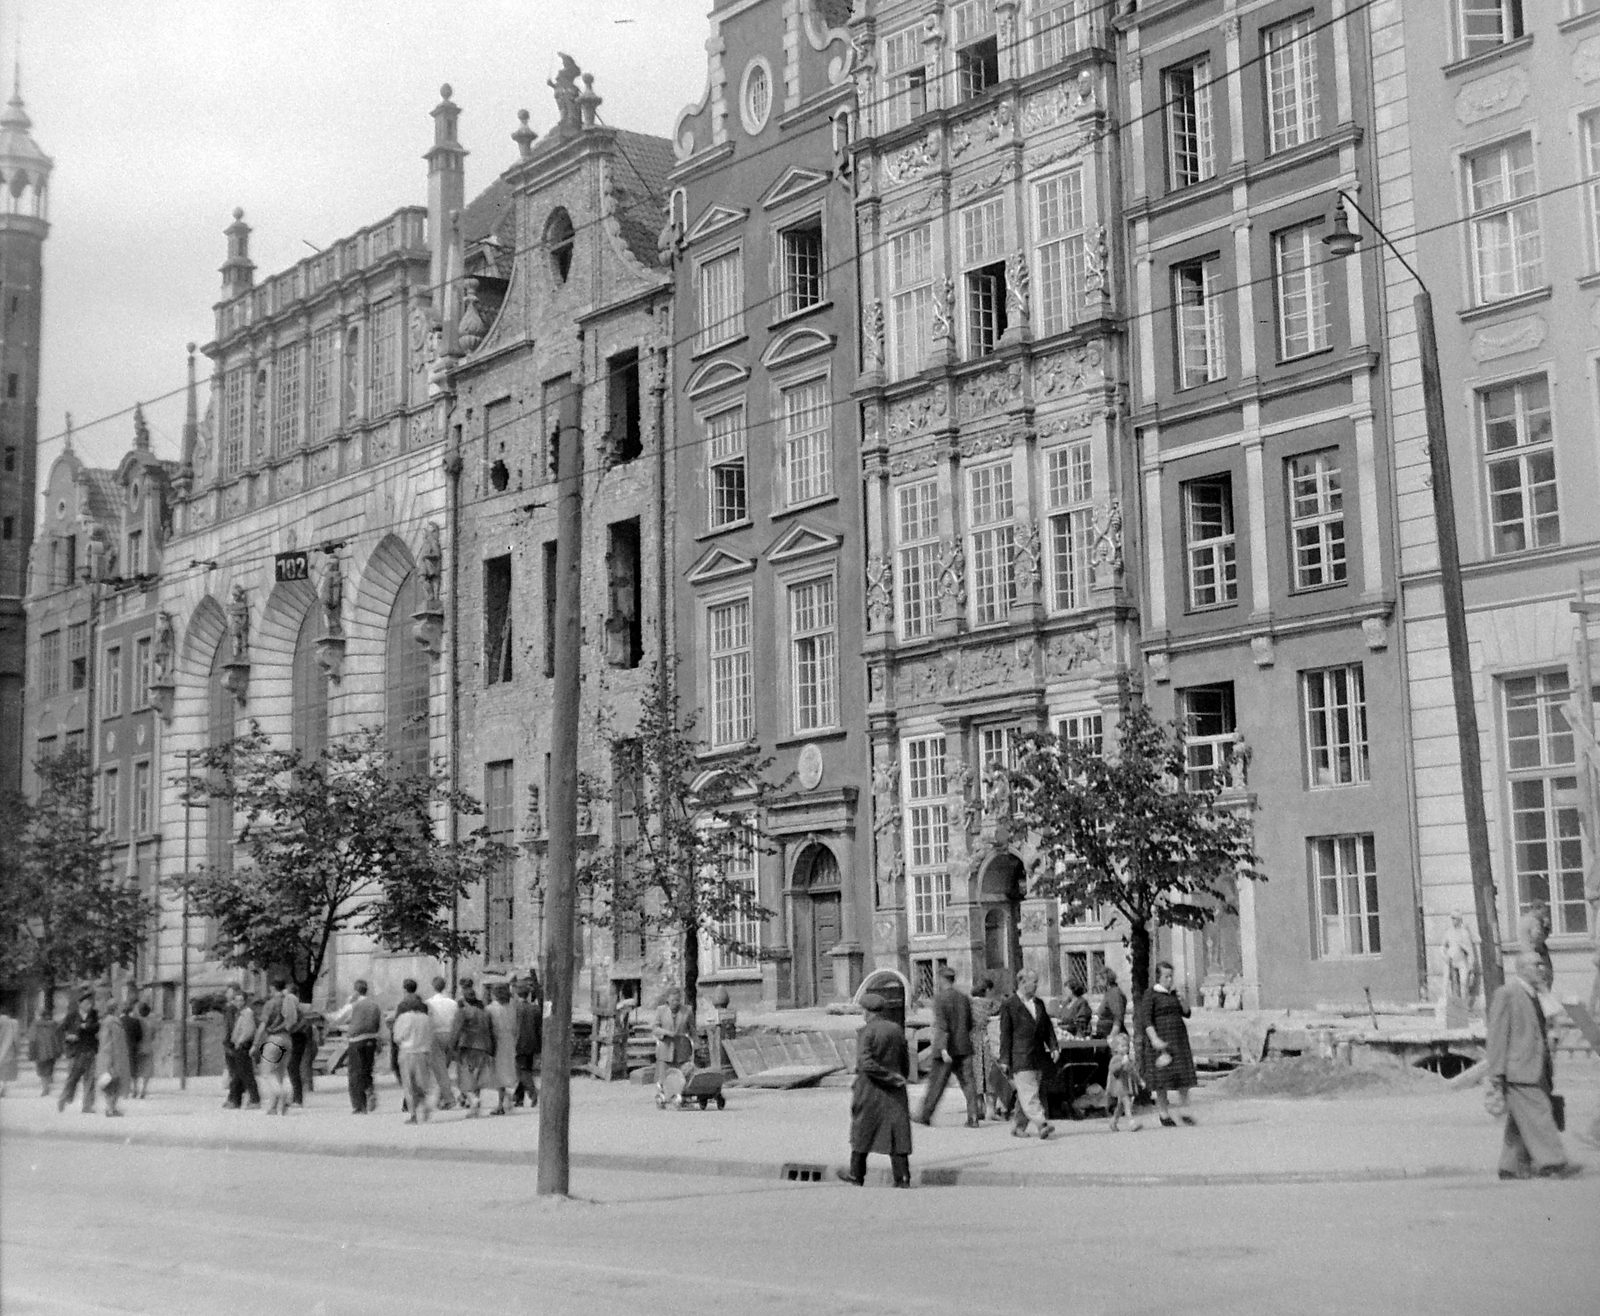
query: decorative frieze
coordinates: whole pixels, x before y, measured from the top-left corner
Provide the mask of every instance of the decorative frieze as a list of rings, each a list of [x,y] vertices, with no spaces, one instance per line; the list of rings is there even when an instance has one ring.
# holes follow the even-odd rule
[[[939,146],[937,137],[931,134],[925,138],[909,145],[883,158],[881,168],[885,186],[894,186],[918,180],[935,171],[939,163]]]
[[[1036,368],[1037,392],[1040,397],[1047,398],[1070,395],[1103,384],[1105,379],[1100,349],[1097,344],[1090,343],[1068,349],[1044,359]]]
[[[922,433],[941,422],[947,413],[947,403],[943,390],[935,390],[892,404],[888,413],[888,436],[892,443]]]
[[[1014,362],[1003,373],[990,373],[974,377],[964,382],[958,394],[956,407],[958,421],[964,423],[1001,411],[1013,402],[1019,400],[1022,394],[1022,367]]]

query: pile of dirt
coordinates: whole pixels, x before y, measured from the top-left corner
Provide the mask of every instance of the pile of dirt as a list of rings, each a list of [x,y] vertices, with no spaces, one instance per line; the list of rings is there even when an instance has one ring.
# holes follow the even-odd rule
[[[1331,1060],[1305,1056],[1280,1058],[1241,1066],[1213,1084],[1209,1090],[1233,1097],[1313,1097],[1347,1095],[1379,1096],[1389,1094],[1406,1094],[1442,1090],[1443,1080],[1429,1071],[1400,1067],[1372,1069],[1354,1067]]]

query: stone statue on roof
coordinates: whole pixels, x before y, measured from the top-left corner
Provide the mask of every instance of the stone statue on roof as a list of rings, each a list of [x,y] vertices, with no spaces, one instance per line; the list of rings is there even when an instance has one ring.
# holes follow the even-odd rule
[[[580,131],[582,122],[578,81],[582,71],[570,55],[560,53],[561,69],[555,78],[547,83],[554,92],[559,112],[558,131]]]

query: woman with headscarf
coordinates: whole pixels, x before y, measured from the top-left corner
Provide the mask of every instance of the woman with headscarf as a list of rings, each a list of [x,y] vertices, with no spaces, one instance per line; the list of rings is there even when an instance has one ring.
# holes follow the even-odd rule
[[[1171,963],[1162,962],[1157,965],[1157,982],[1141,1000],[1138,1018],[1140,1031],[1146,1044],[1143,1048],[1142,1078],[1144,1083],[1155,1092],[1161,1126],[1176,1127],[1169,1109],[1168,1092],[1178,1092],[1181,1123],[1192,1126],[1195,1122],[1187,1112],[1189,1092],[1198,1082],[1185,1021],[1191,1010],[1174,990],[1174,970]]]
[[[868,1153],[886,1154],[890,1157],[894,1188],[911,1188],[909,1159],[912,1149],[912,1132],[907,1083],[912,1064],[903,1029],[881,1015],[885,1002],[879,994],[869,992],[860,999],[868,1017],[857,1038],[857,1070],[852,1092],[851,1121],[851,1156],[849,1168],[835,1171],[840,1179],[856,1186],[864,1185]]]
[[[96,1065],[97,1078],[106,1098],[106,1116],[119,1118],[123,1113],[119,1107],[120,1095],[130,1090],[132,1082],[132,1065],[129,1051],[127,1033],[122,1018],[116,1014],[108,998],[102,1004]]]
[[[491,1023],[471,979],[461,979],[462,996],[452,1029],[451,1052],[457,1056],[459,1089],[462,1102],[468,1105],[467,1118],[481,1118],[481,1089],[492,1075],[494,1041]]]

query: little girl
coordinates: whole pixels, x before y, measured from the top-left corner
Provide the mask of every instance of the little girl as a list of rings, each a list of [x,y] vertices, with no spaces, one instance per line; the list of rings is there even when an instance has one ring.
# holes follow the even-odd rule
[[[1131,1131],[1138,1131],[1141,1126],[1133,1112],[1133,1098],[1137,1081],[1137,1070],[1132,1060],[1129,1037],[1125,1031],[1118,1030],[1109,1039],[1112,1050],[1109,1066],[1106,1093],[1111,1104],[1110,1131],[1118,1131],[1120,1118],[1126,1113]]]

